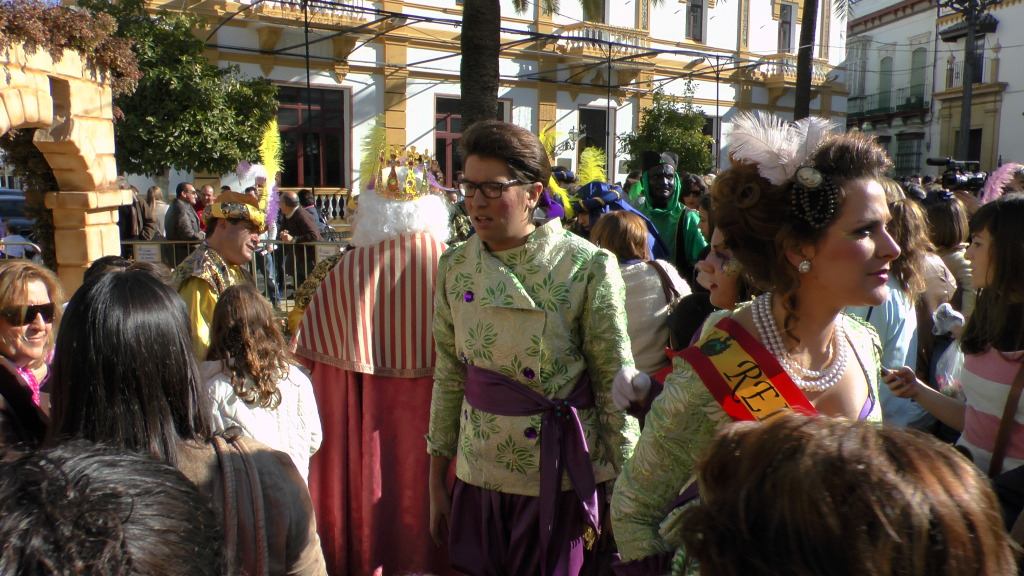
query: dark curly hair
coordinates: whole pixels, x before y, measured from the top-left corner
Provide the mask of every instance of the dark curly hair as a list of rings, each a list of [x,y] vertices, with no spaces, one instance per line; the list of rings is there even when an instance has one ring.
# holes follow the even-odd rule
[[[787,259],[787,252],[803,246],[817,244],[825,235],[827,227],[815,228],[792,211],[792,180],[776,186],[760,175],[756,165],[732,158],[732,166],[714,179],[711,192],[716,226],[721,229],[728,247],[742,264],[748,276],[758,290],[765,291],[773,290],[779,295],[787,314],[784,324],[786,331],[790,330],[797,319],[796,292],[800,284],[799,274]],[[830,135],[812,154],[807,162],[833,181],[839,189],[840,212],[845,198],[844,184],[859,179],[880,179],[892,166],[886,152],[873,138],[858,132]],[[838,218],[838,210],[831,222]]]
[[[37,452],[4,452],[0,468],[0,572],[6,576],[169,576],[183,574],[198,576],[223,576],[230,573],[222,528],[206,497],[178,470],[149,456],[81,441],[75,441]]]
[[[222,360],[229,366],[232,386],[237,396],[248,404],[274,409],[280,404],[281,398],[278,383],[287,377],[292,362],[280,328],[275,321],[270,305],[252,285],[243,284],[230,287],[222,293],[214,310],[207,360]]]

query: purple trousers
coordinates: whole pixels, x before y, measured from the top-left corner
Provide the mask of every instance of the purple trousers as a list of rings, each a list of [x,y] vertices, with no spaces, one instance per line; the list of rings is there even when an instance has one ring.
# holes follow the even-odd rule
[[[499,492],[467,484],[457,479],[454,486],[449,538],[449,555],[453,568],[473,576],[507,576],[538,575],[542,573],[540,542],[540,498]],[[583,535],[587,527],[583,505],[574,491],[560,491],[556,498],[555,516],[556,520],[549,546],[559,551],[557,563],[551,575],[556,576],[588,576],[612,574],[611,565],[614,550],[610,530],[604,529],[591,550],[586,550]],[[600,518],[608,518],[606,484],[596,485]]]

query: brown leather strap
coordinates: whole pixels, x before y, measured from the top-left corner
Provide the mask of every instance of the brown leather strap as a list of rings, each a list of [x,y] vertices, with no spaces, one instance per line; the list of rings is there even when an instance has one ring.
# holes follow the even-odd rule
[[[266,515],[263,499],[263,491],[258,469],[249,450],[240,439],[228,439],[218,434],[211,440],[217,453],[224,485],[224,514],[227,557],[233,562],[237,556],[239,544],[238,539],[239,505],[238,496],[239,486],[235,471],[232,454],[239,456],[246,474],[253,500],[253,509],[255,521],[256,553],[256,572],[253,576],[269,576],[269,554],[266,525]]]
[[[667,303],[670,304],[680,297],[680,293],[677,291],[667,273],[659,263],[655,260],[649,260],[645,262],[652,266],[657,272],[661,280],[663,290]]]
[[[238,522],[238,498],[236,481],[230,455],[231,449],[225,439],[221,435],[213,436],[212,442],[218,457],[224,492],[224,512],[226,547],[227,557],[233,562],[237,554],[238,542],[237,526]]]
[[[1024,385],[1024,361],[1020,366],[1009,391],[1000,422],[989,468],[989,476],[993,477],[999,474],[1002,470],[1003,461],[1007,448],[1010,432],[1014,422],[1014,418]]]

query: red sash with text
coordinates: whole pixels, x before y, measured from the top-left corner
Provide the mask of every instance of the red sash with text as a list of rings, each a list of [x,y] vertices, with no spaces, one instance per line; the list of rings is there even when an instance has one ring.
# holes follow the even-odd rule
[[[755,338],[731,318],[724,318],[718,322],[694,345],[677,353],[690,364],[719,404],[734,421],[763,421],[790,410],[812,415],[817,412],[804,393],[796,385],[773,355]]]

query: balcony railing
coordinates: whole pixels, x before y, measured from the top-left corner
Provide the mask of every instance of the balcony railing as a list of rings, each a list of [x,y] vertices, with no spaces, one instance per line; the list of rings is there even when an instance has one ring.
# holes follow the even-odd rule
[[[963,62],[959,61],[947,66],[946,75],[946,89],[963,87]],[[990,69],[992,62],[992,58],[976,58],[973,72],[973,83],[985,83],[985,71]]]
[[[926,110],[930,107],[925,84],[920,84],[894,90],[884,91],[868,95],[850,97],[847,101],[847,116],[853,118],[898,112],[906,112]]]
[[[648,31],[613,26],[592,22],[580,22],[563,27],[562,38],[559,42],[559,50],[567,55],[578,56],[586,56],[609,57],[609,47],[601,44],[609,43],[614,44],[610,53],[618,57],[646,52],[650,49],[650,40]]]
[[[325,216],[334,232],[332,236],[342,239],[346,239],[351,236],[351,228],[348,219],[347,205],[351,192],[348,188],[325,188],[313,188],[314,198],[314,205],[320,213]],[[290,191],[298,192],[301,188],[297,187],[279,187],[279,192]]]
[[[929,105],[924,84],[920,84],[898,89],[895,94],[895,98],[894,102],[896,111],[909,111],[927,109]]]
[[[872,115],[889,113],[893,110],[892,103],[892,98],[893,94],[890,90],[877,93],[866,96],[865,109],[865,115]]]
[[[757,66],[756,71],[765,81],[779,80],[795,82],[797,71],[797,55],[785,53],[765,56]],[[812,64],[812,85],[822,84],[826,82],[831,68],[826,62],[814,60]]]
[[[847,99],[847,113],[848,117],[859,117],[864,115],[867,96],[852,96]]]
[[[309,19],[311,23],[329,25],[334,25],[354,23],[361,23],[369,21],[367,9],[373,9],[372,4],[366,0],[348,0],[343,3],[337,3],[311,0],[308,5]],[[298,0],[268,0],[253,7],[253,13],[262,15],[266,17],[301,21],[303,17],[302,2]],[[255,4],[255,0],[249,2]]]

